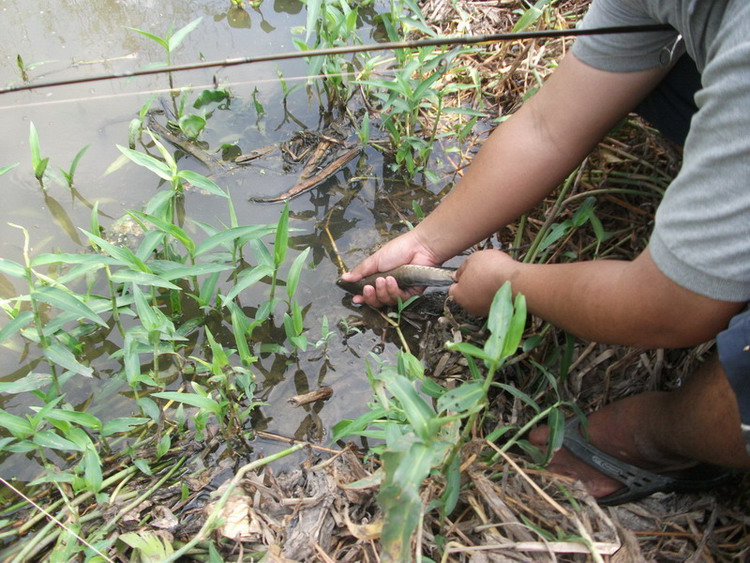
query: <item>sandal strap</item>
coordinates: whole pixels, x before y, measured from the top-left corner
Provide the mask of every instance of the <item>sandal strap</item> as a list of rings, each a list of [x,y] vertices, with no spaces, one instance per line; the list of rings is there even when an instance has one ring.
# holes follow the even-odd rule
[[[583,462],[593,467],[603,474],[616,480],[623,484],[623,489],[599,499],[598,502],[603,505],[624,503],[644,497],[656,492],[670,492],[675,485],[675,479],[671,477],[657,474],[630,464],[603,452],[591,444],[582,434],[580,420],[576,417],[567,422],[563,446]]]

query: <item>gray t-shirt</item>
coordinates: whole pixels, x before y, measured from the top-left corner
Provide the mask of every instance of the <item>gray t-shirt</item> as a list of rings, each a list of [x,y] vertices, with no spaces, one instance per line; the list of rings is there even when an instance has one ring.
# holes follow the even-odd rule
[[[699,111],[694,115],[685,144],[682,169],[669,187],[657,212],[655,227],[649,245],[651,255],[662,272],[678,284],[695,292],[715,299],[740,302],[750,301],[750,0],[594,0],[581,26],[591,28],[603,26],[669,23],[675,31],[579,37],[572,51],[583,62],[598,69],[619,72],[639,71],[665,65],[686,51],[701,72],[702,87],[695,97]]]

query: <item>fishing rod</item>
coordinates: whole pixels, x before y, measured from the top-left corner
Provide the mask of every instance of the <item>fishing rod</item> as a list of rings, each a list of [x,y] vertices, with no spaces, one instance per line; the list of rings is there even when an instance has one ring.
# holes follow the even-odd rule
[[[568,37],[663,31],[673,30],[669,24],[650,24],[648,25],[601,27],[588,29],[544,30],[463,36],[457,37],[445,37],[378,43],[362,45],[333,47],[238,58],[190,63],[163,67],[98,75],[31,84],[12,85],[0,88],[0,94],[118,79],[212,68],[221,68],[259,63],[321,56],[345,54],[383,50],[394,50],[406,48],[417,48],[433,46],[468,45],[484,43],[532,39]]]

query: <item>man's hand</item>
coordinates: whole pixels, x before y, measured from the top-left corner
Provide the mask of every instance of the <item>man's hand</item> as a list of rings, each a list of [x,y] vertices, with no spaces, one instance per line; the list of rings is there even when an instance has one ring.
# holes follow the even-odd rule
[[[422,242],[415,231],[411,231],[392,240],[357,266],[351,271],[342,275],[343,280],[354,282],[368,275],[389,270],[405,264],[411,264],[437,266],[443,263],[433,253],[429,246]],[[374,287],[369,285],[363,289],[363,295],[353,296],[353,303],[358,304],[365,304],[377,307],[396,304],[399,298],[405,300],[412,296],[422,292],[424,288],[410,288],[406,290],[401,290],[392,276],[387,278],[378,278]]]
[[[457,283],[450,287],[449,293],[463,309],[476,316],[484,316],[488,314],[495,294],[504,282],[512,279],[517,263],[509,256],[500,250],[483,250],[470,255],[458,269],[455,276]]]

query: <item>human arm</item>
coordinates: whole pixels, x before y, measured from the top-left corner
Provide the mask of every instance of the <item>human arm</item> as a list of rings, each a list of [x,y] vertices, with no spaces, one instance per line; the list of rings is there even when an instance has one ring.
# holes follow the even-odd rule
[[[516,219],[545,197],[584,157],[592,148],[663,76],[664,69],[624,73],[607,72],[588,66],[569,54],[543,86],[522,108],[497,128],[487,140],[458,185],[431,214],[412,231],[392,241],[355,268],[347,278],[354,281],[363,276],[407,263],[437,265],[464,250]],[[395,303],[397,297],[406,298],[409,294],[398,289],[394,280],[379,280],[375,288],[366,287],[363,296],[355,298],[355,302],[378,306]]]
[[[527,264],[514,261],[507,254],[497,251],[484,251],[472,254],[456,273],[459,283],[451,287],[451,294],[463,308],[476,315],[486,315],[495,291],[506,281],[510,281],[513,291],[525,294],[529,311],[555,325],[580,337],[598,342],[650,347],[687,347],[706,341],[714,337],[745,304],[711,299],[680,286],[660,272],[647,249],[633,261],[603,260],[557,264]]]

